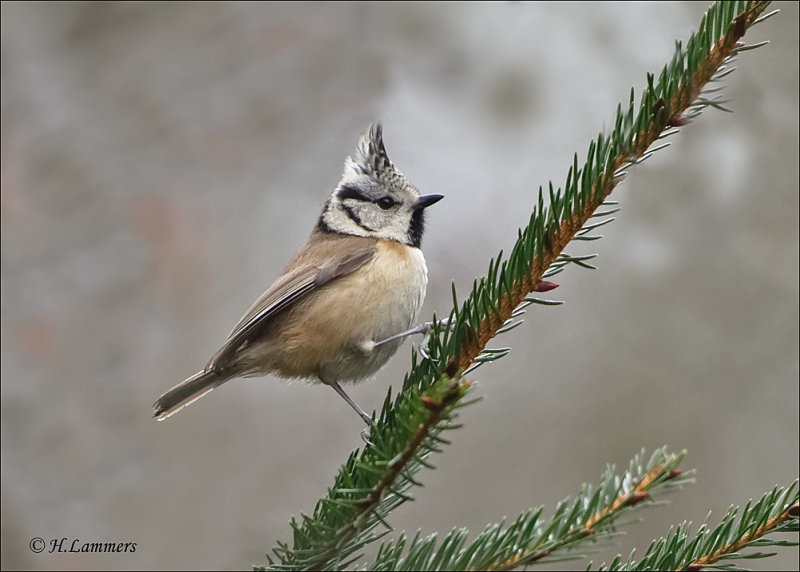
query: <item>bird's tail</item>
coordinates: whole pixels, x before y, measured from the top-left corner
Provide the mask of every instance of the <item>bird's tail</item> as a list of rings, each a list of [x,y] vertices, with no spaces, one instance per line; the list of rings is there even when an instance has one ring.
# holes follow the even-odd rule
[[[154,417],[160,421],[165,419],[206,394],[229,379],[221,376],[213,370],[208,371],[201,371],[190,377],[163,394],[153,405]]]

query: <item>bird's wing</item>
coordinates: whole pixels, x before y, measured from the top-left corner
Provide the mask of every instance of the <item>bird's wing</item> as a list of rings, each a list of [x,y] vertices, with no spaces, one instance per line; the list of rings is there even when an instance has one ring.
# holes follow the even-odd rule
[[[224,344],[211,360],[209,365],[214,364],[222,365],[244,345],[258,335],[274,316],[311,293],[334,280],[352,273],[371,259],[377,250],[373,242],[358,242],[355,248],[317,263],[310,261],[302,263],[287,271],[272,284],[255,302],[245,314],[233,330]]]

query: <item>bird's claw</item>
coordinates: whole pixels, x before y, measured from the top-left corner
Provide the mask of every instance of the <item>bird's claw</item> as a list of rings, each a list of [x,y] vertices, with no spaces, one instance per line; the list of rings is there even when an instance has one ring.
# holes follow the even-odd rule
[[[360,435],[361,438],[367,446],[373,445],[369,439],[370,435],[370,427],[366,427],[361,430]]]
[[[426,322],[421,326],[425,326],[424,336],[418,348],[419,354],[425,359],[431,359],[426,349],[429,345],[430,333],[434,322]],[[438,321],[438,327],[445,327],[449,325],[451,319],[447,318]],[[452,332],[454,325],[450,326]]]

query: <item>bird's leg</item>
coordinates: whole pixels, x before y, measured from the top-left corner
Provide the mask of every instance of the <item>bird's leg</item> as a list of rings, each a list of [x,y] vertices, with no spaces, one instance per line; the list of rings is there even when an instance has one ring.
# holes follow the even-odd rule
[[[370,432],[369,427],[372,422],[372,418],[368,415],[350,398],[337,381],[329,381],[321,379],[322,382],[330,386],[355,410],[367,425],[360,433],[361,439],[368,445],[372,445],[369,440]]]
[[[322,380],[325,384],[330,386],[353,408],[367,425],[370,425],[372,421],[371,417],[364,412],[347,394],[339,384],[337,381],[332,381]]]
[[[417,334],[423,334],[427,335],[433,325],[433,322],[425,322],[406,331],[402,332],[380,341],[376,342],[373,347],[374,348],[389,342]],[[442,319],[437,323],[441,326],[446,326],[450,319]]]

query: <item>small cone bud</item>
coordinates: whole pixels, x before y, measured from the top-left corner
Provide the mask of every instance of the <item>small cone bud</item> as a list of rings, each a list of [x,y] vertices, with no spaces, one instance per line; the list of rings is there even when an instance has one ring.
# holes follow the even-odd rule
[[[679,127],[684,126],[690,123],[691,119],[682,115],[677,114],[672,116],[669,120],[667,124],[673,127]]]
[[[559,285],[555,283],[547,281],[542,280],[534,287],[533,291],[538,292],[546,292],[554,289],[558,287]]]

